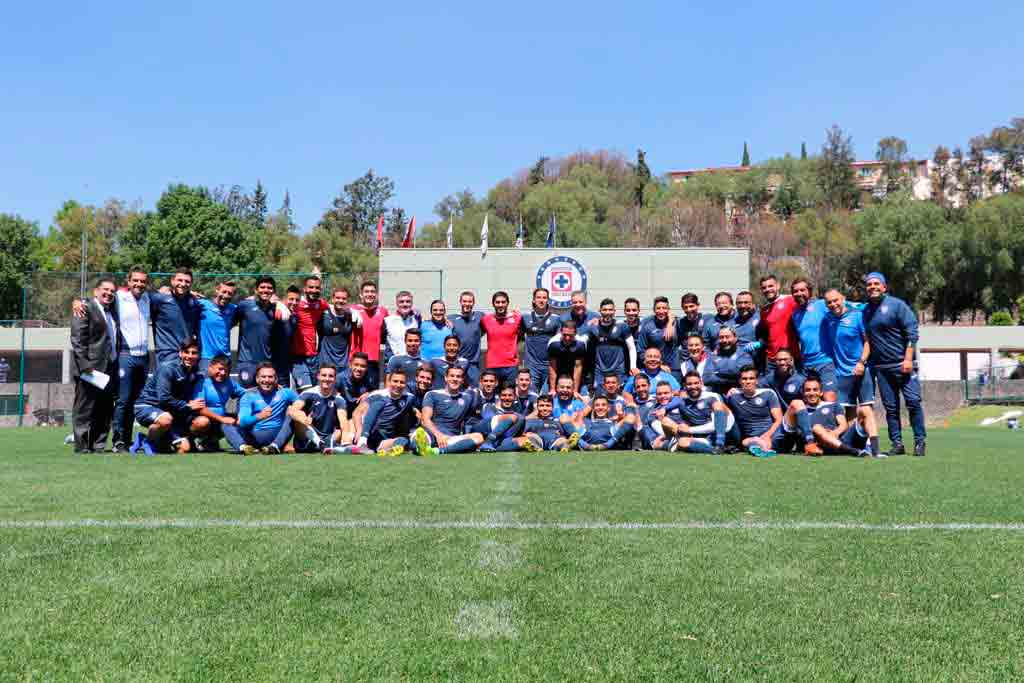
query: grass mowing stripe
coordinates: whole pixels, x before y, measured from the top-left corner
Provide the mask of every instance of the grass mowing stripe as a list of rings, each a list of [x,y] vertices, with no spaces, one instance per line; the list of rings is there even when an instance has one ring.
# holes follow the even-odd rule
[[[600,531],[637,530],[645,531],[726,530],[759,530],[782,531],[837,530],[889,532],[942,531],[999,531],[1024,532],[1024,523],[873,523],[826,521],[726,521],[630,522],[612,523],[600,521],[584,522],[527,522],[523,521],[467,520],[438,521],[354,519],[350,520],[287,520],[183,519],[137,519],[115,520],[88,519],[66,520],[0,520],[0,529],[64,529],[87,528],[124,529],[211,529],[228,528],[262,530],[269,529],[307,529],[330,530],[363,529],[452,530],[562,530],[567,531],[590,530]],[[503,517],[512,515],[506,511]]]

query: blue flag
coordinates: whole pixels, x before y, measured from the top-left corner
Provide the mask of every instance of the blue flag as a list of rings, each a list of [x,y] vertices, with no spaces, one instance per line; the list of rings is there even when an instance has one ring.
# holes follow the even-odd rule
[[[556,228],[557,228],[556,221],[554,214],[551,214],[549,221],[549,228],[547,236],[546,247],[549,248],[554,248],[555,244]]]

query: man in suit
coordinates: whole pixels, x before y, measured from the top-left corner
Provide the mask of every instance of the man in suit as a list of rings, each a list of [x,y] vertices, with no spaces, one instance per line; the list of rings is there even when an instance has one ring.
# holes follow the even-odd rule
[[[74,444],[76,453],[100,452],[104,450],[111,424],[116,386],[118,347],[118,319],[114,302],[116,286],[112,279],[103,278],[98,280],[93,291],[93,298],[88,302],[85,317],[72,317],[71,338],[75,376],[75,394],[73,410]],[[101,389],[88,379],[95,379],[95,372],[105,373],[110,378],[105,387]]]

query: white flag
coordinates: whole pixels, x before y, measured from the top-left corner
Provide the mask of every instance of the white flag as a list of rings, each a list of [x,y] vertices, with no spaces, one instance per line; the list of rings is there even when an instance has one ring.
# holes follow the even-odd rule
[[[453,215],[450,213],[449,224],[446,235],[447,245],[448,250],[453,248]]]
[[[481,234],[481,253],[482,257],[486,256],[488,245],[488,216],[489,215],[485,214],[485,219],[482,226],[480,236]]]

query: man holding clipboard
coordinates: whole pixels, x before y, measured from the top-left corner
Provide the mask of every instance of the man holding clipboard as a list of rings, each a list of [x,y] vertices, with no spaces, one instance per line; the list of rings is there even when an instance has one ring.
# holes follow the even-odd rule
[[[71,325],[71,344],[73,352],[73,365],[76,377],[73,416],[75,453],[104,452],[111,423],[116,383],[110,380],[117,373],[118,343],[118,319],[116,309],[113,305],[116,288],[115,282],[108,277],[97,281],[92,298],[88,302],[84,317],[73,317]]]

